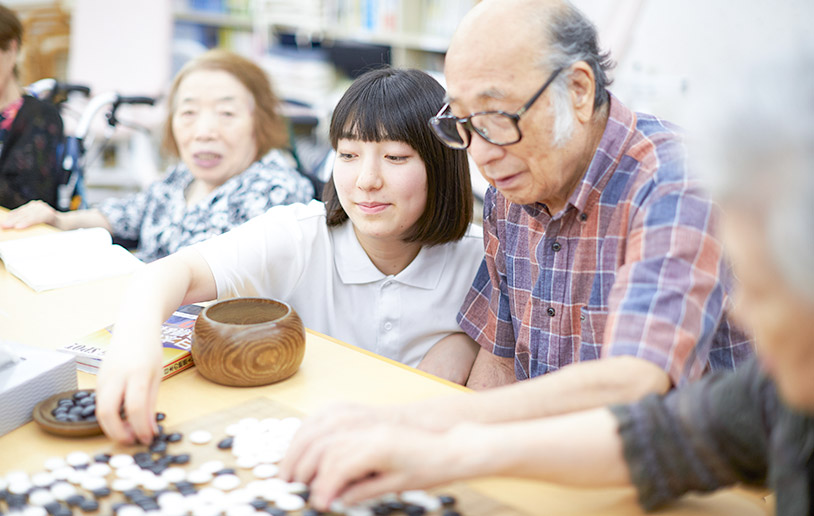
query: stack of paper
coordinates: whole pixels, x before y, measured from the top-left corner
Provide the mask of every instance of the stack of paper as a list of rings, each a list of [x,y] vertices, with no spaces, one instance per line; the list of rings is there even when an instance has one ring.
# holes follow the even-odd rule
[[[0,258],[5,264],[6,269],[36,291],[49,290],[107,277],[131,273],[144,263],[121,246],[113,245],[111,235],[104,229],[98,228],[67,231],[13,240],[0,243]]]

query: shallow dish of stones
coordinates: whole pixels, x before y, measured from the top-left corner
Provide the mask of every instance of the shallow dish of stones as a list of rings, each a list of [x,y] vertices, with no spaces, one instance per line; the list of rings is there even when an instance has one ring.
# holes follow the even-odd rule
[[[81,391],[90,393],[94,391],[87,389],[77,389],[56,394],[42,401],[36,405],[33,411],[33,419],[43,430],[56,435],[72,437],[80,437],[98,435],[102,433],[101,427],[95,419],[90,421],[85,420],[81,421],[59,421],[53,414],[61,399],[72,398],[76,393]]]

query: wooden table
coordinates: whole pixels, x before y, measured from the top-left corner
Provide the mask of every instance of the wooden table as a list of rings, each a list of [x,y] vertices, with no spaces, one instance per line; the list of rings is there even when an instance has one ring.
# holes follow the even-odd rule
[[[306,354],[300,370],[290,379],[275,385],[253,388],[228,388],[207,381],[193,368],[163,382],[159,393],[158,410],[165,412],[174,424],[185,422],[257,397],[268,397],[308,414],[330,402],[350,401],[378,404],[396,403],[460,393],[462,388],[309,330],[307,335]],[[0,262],[0,338],[49,349],[54,349],[113,322],[128,277],[117,277],[51,291],[36,293],[6,271]],[[470,487],[507,505],[529,514],[562,515],[642,515],[632,489],[585,490],[568,488],[552,484],[512,479],[484,479],[467,483]],[[52,436],[42,431],[32,422],[0,438],[0,475],[12,470],[40,471],[46,458],[79,449],[93,452],[110,445],[104,437],[69,439]],[[758,494],[737,489],[706,496],[688,496],[658,514],[693,515],[708,514],[741,516],[770,514],[774,511]],[[22,231],[0,231],[0,241],[53,231],[44,225]],[[95,376],[79,372],[80,388],[95,387]],[[0,208],[0,221],[6,212]]]

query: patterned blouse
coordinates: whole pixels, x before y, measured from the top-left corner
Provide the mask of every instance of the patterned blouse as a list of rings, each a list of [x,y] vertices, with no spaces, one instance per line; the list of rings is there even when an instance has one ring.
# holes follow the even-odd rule
[[[173,168],[164,180],[155,182],[144,191],[132,196],[105,200],[97,207],[108,220],[117,238],[139,241],[135,254],[144,261],[150,262],[166,256],[182,248],[228,231],[276,205],[310,201],[314,193],[312,183],[290,166],[280,151],[273,149],[243,172],[231,178],[193,206],[187,207],[185,191],[194,178],[186,165],[182,163]]]

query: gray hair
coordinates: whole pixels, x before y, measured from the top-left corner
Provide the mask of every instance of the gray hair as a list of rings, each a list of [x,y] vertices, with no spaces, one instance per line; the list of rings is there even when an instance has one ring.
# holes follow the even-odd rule
[[[597,29],[587,16],[571,3],[566,1],[548,16],[543,15],[547,43],[541,64],[545,68],[553,71],[559,68],[567,68],[580,61],[586,62],[592,69],[595,83],[594,110],[598,110],[608,102],[609,96],[607,88],[612,82],[608,75],[614,64],[610,58],[609,52],[600,52],[598,42]],[[564,71],[552,84],[552,109],[555,119],[553,130],[553,145],[561,146],[570,139],[574,126],[573,114],[569,98],[568,81],[570,74]]]
[[[796,289],[806,298],[814,301],[814,75],[810,71],[814,65],[814,50],[797,49],[770,61],[762,61],[745,74],[732,73],[735,84],[724,82],[718,95],[707,93],[707,101],[696,103],[695,121],[702,150],[699,164],[702,179],[706,180],[714,195],[724,203],[745,207],[765,221],[766,246],[773,261],[789,286]]]

